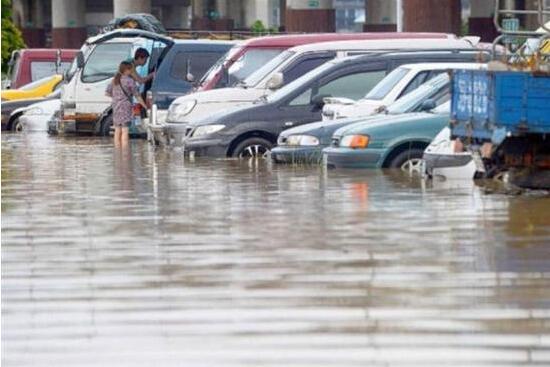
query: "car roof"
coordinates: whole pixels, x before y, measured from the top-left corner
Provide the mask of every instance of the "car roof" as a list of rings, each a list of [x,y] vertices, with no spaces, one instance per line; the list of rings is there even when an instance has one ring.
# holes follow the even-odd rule
[[[486,67],[487,63],[465,62],[444,62],[438,63],[431,62],[427,63],[423,63],[405,64],[399,66],[399,68],[406,68],[417,71],[422,70],[428,70],[451,69],[473,69]]]
[[[56,57],[58,50],[61,52],[61,58],[66,56],[70,57],[74,57],[79,50],[78,49],[55,49],[35,48],[32,49],[25,49],[17,50],[16,52],[20,53],[21,56],[26,55],[34,55],[40,57]]]
[[[362,55],[356,55],[332,60],[327,62],[335,65],[342,64],[350,64],[361,63],[365,61],[373,61],[389,59],[397,59],[410,58],[427,54],[432,55],[445,55],[450,54],[459,55],[462,53],[469,53],[476,54],[480,51],[476,49],[409,49],[411,50],[378,52]]]
[[[219,40],[199,39],[187,40],[179,39],[175,39],[175,45],[194,44],[215,45],[227,45],[232,46],[241,42],[242,41],[232,40]]]
[[[410,32],[364,32],[362,33],[322,33],[300,34],[273,36],[266,36],[254,38],[244,41],[242,45],[248,47],[289,47],[318,42],[370,39],[370,40],[397,39],[426,38],[447,39],[456,38],[454,35],[445,33],[434,33],[420,32],[416,33]]]
[[[382,39],[343,41],[317,42],[293,47],[291,51],[298,53],[329,50],[385,50],[392,49],[396,51],[403,49],[413,48],[418,49],[440,49],[463,48],[474,48],[469,41],[455,38],[445,39],[437,39],[415,38],[407,39],[397,38],[395,39]]]

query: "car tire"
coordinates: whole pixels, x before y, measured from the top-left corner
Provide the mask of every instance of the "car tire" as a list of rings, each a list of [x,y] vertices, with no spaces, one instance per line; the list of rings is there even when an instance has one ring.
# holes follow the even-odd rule
[[[273,146],[273,143],[263,138],[258,137],[254,137],[245,140],[238,144],[232,153],[232,157],[241,158],[245,159],[248,158],[267,158],[267,157]]]
[[[22,123],[19,118],[21,116],[18,116],[14,118],[11,124],[11,131],[15,132],[19,132],[23,131],[23,127]]]
[[[113,123],[113,119],[112,114],[108,114],[101,122],[101,127],[100,125],[99,135],[102,136],[108,136],[110,135],[111,127]]]
[[[397,168],[407,172],[412,171],[416,172],[421,173],[422,167],[422,163],[423,149],[412,148],[414,149],[407,149],[403,151],[394,157],[390,162],[388,166],[390,168]]]

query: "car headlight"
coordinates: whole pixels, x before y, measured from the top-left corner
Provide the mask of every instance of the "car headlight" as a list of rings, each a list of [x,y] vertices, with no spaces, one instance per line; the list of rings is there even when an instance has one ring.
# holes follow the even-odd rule
[[[192,135],[192,137],[197,137],[214,133],[221,130],[226,127],[224,126],[226,125],[217,124],[219,125],[206,125],[200,126],[196,128]]]
[[[319,139],[316,137],[308,135],[291,135],[287,137],[286,141],[286,145],[303,146],[315,146],[319,145]]]
[[[181,120],[192,111],[195,106],[197,102],[196,100],[189,100],[179,104],[173,104],[169,109],[168,116],[168,120],[173,121],[179,121]]]
[[[42,108],[38,107],[32,107],[34,108],[30,108],[23,113],[26,115],[40,115],[44,114],[44,112]]]
[[[348,135],[343,137],[340,141],[340,147],[344,147],[356,149],[363,149],[367,147],[371,138],[367,135]]]

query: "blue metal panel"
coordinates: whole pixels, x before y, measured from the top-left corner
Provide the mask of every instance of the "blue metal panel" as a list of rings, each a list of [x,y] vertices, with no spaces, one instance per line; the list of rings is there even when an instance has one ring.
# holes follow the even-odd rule
[[[536,76],[527,72],[463,70],[454,72],[452,87],[453,95],[451,105],[451,115],[455,123],[453,130],[454,135],[486,139],[491,137],[496,129],[503,129],[507,132],[514,134],[525,132],[534,133],[550,133],[550,76]]]

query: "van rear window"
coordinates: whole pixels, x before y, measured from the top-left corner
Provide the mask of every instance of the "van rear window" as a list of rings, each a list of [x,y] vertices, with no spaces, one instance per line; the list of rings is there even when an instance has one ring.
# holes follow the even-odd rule
[[[56,68],[56,61],[31,61],[31,80],[33,81],[56,74],[64,74],[65,71],[68,70],[71,65],[71,62],[61,62],[59,68]]]
[[[196,79],[194,80],[199,80],[210,68],[219,59],[224,55],[224,52],[214,52],[178,52],[174,58],[170,70],[170,76],[176,79],[185,79],[187,72],[187,65],[189,60],[190,71]]]

